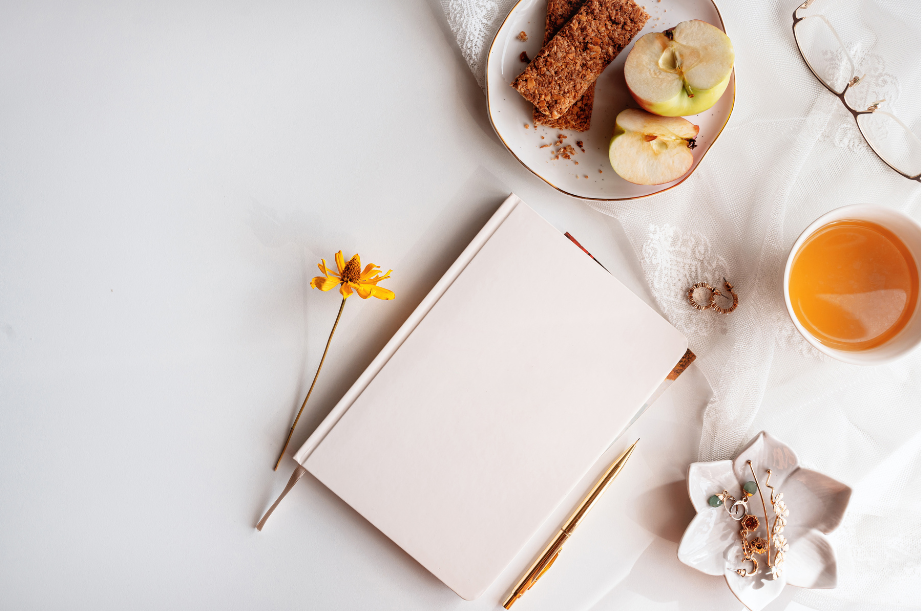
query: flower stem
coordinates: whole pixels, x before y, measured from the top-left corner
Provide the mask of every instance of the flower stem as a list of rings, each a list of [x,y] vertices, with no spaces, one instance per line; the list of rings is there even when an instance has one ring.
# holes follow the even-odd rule
[[[289,444],[294,431],[315,385],[317,380],[329,348],[334,333],[338,324],[346,302],[346,298],[344,297],[329,337],[319,365],[313,381],[307,394],[291,427],[287,438],[276,463],[273,470],[277,470],[280,463]]]

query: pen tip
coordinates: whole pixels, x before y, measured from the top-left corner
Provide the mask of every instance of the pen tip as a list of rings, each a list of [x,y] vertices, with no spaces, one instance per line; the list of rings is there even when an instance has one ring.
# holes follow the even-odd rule
[[[640,440],[639,437],[624,453],[625,460],[631,455],[636,447]]]

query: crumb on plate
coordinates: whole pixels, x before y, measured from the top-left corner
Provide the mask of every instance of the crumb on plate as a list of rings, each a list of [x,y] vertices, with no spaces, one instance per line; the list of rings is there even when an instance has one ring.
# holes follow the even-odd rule
[[[571,159],[571,155],[575,155],[575,151],[571,145],[566,145],[557,150],[555,156],[552,158],[555,160],[562,158],[567,160]]]

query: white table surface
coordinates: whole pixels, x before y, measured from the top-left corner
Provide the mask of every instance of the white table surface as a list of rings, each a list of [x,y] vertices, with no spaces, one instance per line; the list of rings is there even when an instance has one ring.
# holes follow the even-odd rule
[[[307,476],[259,534],[252,526],[290,476],[291,459],[275,473],[270,468],[319,360],[340,299],[308,288],[318,261],[340,249],[395,270],[387,286],[398,294],[395,302],[349,300],[321,378],[291,445],[296,450],[510,191],[514,191],[562,231],[570,231],[622,281],[649,300],[635,260],[617,222],[549,188],[508,155],[488,124],[483,95],[458,53],[437,1],[320,3],[316,2],[0,3],[0,609],[460,609],[494,609],[510,583],[499,583],[479,602],[465,603],[315,480]],[[684,490],[685,468],[695,455],[707,385],[693,367],[628,434],[643,440],[635,459],[583,526],[551,573],[517,605],[516,609],[740,609],[721,579],[700,575],[676,561],[677,542],[693,511]],[[796,608],[786,594],[769,609]]]

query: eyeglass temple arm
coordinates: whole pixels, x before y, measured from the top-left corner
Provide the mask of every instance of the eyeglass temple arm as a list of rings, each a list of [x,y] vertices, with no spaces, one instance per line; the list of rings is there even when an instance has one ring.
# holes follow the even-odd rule
[[[918,146],[922,146],[922,143],[912,130],[896,116],[891,113],[884,111],[879,112],[887,116],[892,120],[899,124]],[[877,112],[877,106],[886,100],[881,100],[876,102],[869,107],[868,112]]]

